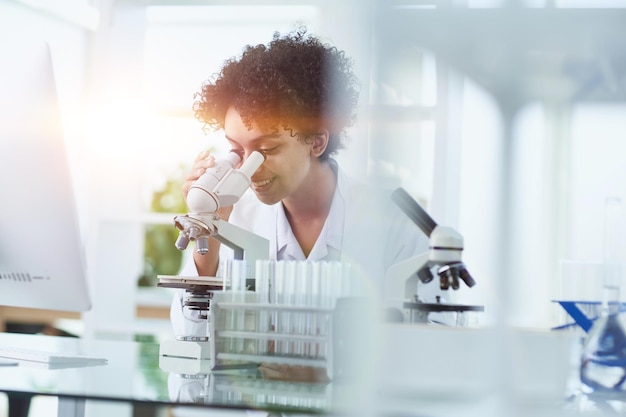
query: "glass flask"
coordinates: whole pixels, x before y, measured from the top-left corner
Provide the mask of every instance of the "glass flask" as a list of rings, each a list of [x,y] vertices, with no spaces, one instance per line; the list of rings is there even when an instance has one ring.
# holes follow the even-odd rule
[[[620,298],[620,293],[622,274],[622,258],[626,252],[624,245],[622,228],[624,219],[622,201],[617,198],[608,198],[605,203],[603,294],[600,316],[594,323],[587,336],[583,347],[580,371],[581,382],[592,391],[609,391],[626,392],[626,319],[622,313]]]

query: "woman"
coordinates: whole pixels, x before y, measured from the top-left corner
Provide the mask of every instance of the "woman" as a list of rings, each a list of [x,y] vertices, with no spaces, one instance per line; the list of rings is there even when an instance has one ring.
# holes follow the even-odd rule
[[[251,190],[234,206],[220,209],[218,213],[222,219],[266,238],[270,243],[269,259],[286,260],[342,260],[355,265],[364,283],[376,292],[382,292],[385,271],[392,264],[427,249],[427,239],[390,200],[388,191],[352,181],[342,171],[332,157],[342,148],[344,131],[354,122],[358,97],[357,80],[344,53],[301,30],[282,36],[276,34],[268,45],[246,46],[241,57],[228,60],[217,75],[204,85],[194,104],[195,116],[209,128],[223,131],[233,151],[239,153],[244,160],[255,150],[265,155],[265,161],[252,177]],[[181,274],[186,275],[216,276],[221,258],[229,256],[216,239],[210,239],[209,252],[203,256],[194,252],[193,260]],[[193,312],[182,309],[182,293],[178,293],[172,304],[172,321],[177,335],[206,332],[206,328]],[[207,151],[196,158],[195,164],[183,187],[185,196],[191,186],[215,161]]]

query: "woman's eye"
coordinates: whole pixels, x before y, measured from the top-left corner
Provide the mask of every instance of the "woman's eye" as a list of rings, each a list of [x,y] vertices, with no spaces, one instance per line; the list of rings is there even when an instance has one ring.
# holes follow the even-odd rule
[[[243,158],[244,154],[244,150],[242,149],[231,149],[230,152],[232,152],[238,155],[239,157]]]
[[[264,149],[259,149],[259,153],[260,152],[265,155],[266,154],[270,154],[274,152],[278,149],[278,146],[276,146],[276,147]]]

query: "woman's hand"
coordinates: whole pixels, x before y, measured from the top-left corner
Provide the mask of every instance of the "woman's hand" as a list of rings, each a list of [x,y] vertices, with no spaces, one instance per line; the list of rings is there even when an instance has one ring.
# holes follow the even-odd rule
[[[198,154],[198,155],[194,161],[194,164],[191,170],[185,178],[182,188],[184,198],[186,199],[191,186],[201,175],[205,173],[207,168],[213,167],[215,163],[215,159],[208,150],[205,150]]]

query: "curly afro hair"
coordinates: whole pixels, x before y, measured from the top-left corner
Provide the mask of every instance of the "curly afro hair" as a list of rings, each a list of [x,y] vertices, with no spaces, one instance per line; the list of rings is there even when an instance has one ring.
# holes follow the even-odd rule
[[[326,128],[329,132],[329,142],[326,150],[320,159],[325,160],[343,147],[342,138],[345,129],[354,123],[358,98],[358,82],[352,71],[351,62],[341,50],[323,43],[317,38],[306,33],[306,28],[301,28],[283,36],[276,32],[268,45],[246,46],[240,58],[232,58],[226,61],[220,71],[203,84],[201,91],[195,94],[193,108],[196,118],[204,123],[205,128],[214,130],[223,129],[226,112],[231,105],[238,111],[247,127],[255,125],[263,131],[271,132],[281,127],[290,131],[292,135],[304,139]]]

